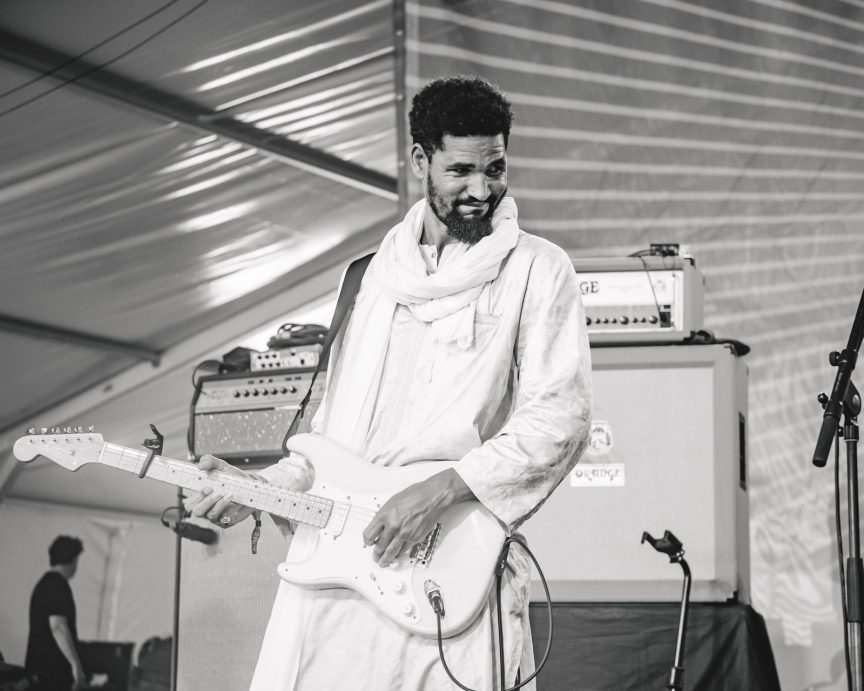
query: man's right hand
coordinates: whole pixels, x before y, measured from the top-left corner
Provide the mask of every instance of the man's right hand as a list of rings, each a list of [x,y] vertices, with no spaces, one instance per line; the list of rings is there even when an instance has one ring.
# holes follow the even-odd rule
[[[253,509],[231,501],[231,494],[224,495],[208,487],[189,496],[184,502],[184,508],[196,517],[205,518],[219,527],[224,528],[231,527],[244,520],[252,513]],[[247,473],[210,454],[204,454],[198,464],[198,468],[205,471],[217,470],[225,473],[250,477]]]

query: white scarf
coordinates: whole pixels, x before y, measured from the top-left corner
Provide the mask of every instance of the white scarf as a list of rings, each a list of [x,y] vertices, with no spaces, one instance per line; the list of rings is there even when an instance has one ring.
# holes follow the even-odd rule
[[[497,278],[503,261],[517,243],[519,234],[516,205],[512,197],[505,197],[495,210],[492,220],[493,232],[448,261],[437,273],[429,275],[419,247],[426,208],[425,198],[411,207],[403,220],[388,232],[369,266],[351,318],[351,347],[344,352],[335,389],[329,392],[324,435],[361,455],[365,450],[365,443],[380,384],[396,305],[406,305],[419,320],[432,323],[432,335],[440,343],[455,343],[458,348],[468,349],[474,343],[474,317],[478,299],[485,285]]]

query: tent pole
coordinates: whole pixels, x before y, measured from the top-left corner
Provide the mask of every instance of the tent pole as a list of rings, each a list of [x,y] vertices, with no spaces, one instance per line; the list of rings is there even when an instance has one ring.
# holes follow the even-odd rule
[[[399,216],[403,217],[409,208],[408,177],[409,173],[407,163],[409,141],[407,124],[407,98],[406,33],[406,23],[405,0],[393,0],[392,5],[394,48],[394,79],[396,110],[396,144],[397,166],[397,183]]]

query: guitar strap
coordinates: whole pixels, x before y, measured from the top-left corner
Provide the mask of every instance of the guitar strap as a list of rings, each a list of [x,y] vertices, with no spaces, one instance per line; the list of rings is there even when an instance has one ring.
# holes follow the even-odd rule
[[[314,384],[319,373],[327,365],[331,346],[346,320],[361,286],[362,279],[374,253],[371,253],[354,261],[348,266],[337,301],[332,321],[319,356],[318,364],[312,376],[309,388],[301,403],[295,416],[283,440],[282,447],[284,454],[288,456],[287,440],[296,433],[311,397]]]

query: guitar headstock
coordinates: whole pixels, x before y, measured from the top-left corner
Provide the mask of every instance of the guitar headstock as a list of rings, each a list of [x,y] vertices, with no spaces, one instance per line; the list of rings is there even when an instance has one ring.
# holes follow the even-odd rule
[[[102,435],[94,433],[92,427],[85,431],[80,427],[56,428],[29,429],[27,435],[17,439],[13,446],[13,454],[19,461],[29,462],[40,456],[44,456],[65,468],[73,471],[86,464],[99,461],[104,441]]]

